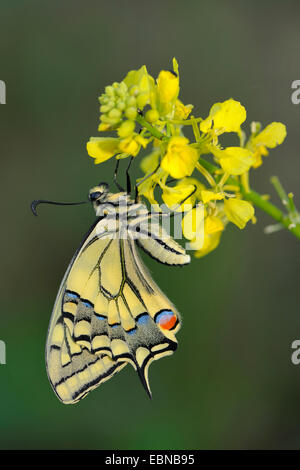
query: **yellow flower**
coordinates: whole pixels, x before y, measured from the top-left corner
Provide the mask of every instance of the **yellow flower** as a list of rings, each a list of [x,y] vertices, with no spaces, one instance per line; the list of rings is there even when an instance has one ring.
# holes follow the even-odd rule
[[[193,206],[198,198],[200,200],[201,195],[204,185],[194,178],[186,177],[177,182],[175,186],[171,187],[161,184],[161,188],[163,189],[162,198],[166,205],[174,210],[184,211],[188,204],[189,205]],[[183,200],[184,202],[179,208],[178,206]],[[192,196],[188,197],[190,193]]]
[[[148,142],[148,140],[137,134],[133,134],[133,135],[121,140],[119,144],[119,148],[121,152],[126,153],[129,155],[135,156],[137,155],[139,151],[141,146],[146,147]]]
[[[266,128],[253,138],[252,142],[255,146],[255,144],[263,145],[269,148],[274,148],[279,145],[283,142],[287,134],[286,127],[285,125],[279,122],[274,122],[265,127]]]
[[[159,73],[157,80],[157,95],[160,103],[164,105],[176,100],[179,93],[179,79],[178,75],[174,72],[163,70]]]
[[[111,125],[103,122],[101,122],[98,127],[98,131],[102,132],[105,131],[111,130]]]
[[[244,107],[239,102],[232,99],[230,99],[220,103],[215,103],[210,110],[209,116],[204,120],[200,124],[200,129],[202,132],[207,133],[212,129],[214,130],[217,135],[219,135],[225,132],[235,132],[239,133],[241,124],[245,121],[246,117],[246,111]]]
[[[153,172],[158,166],[159,162],[160,151],[158,150],[152,152],[148,155],[144,157],[140,164],[140,167],[142,171],[146,174]]]
[[[154,91],[151,96],[151,105],[153,109],[157,109],[160,116],[165,117],[173,117],[175,109],[175,103],[177,99],[179,92],[179,83],[178,64],[176,60],[177,59],[173,59],[173,65],[174,71],[164,70],[161,71],[156,81],[156,87]]]
[[[203,223],[205,212],[203,205],[198,204],[195,208],[187,212],[182,221],[182,229],[184,237],[189,240],[193,240],[193,248],[196,243],[203,244]]]
[[[255,161],[252,167],[257,168],[262,164],[262,156],[267,156],[269,152],[268,152],[267,148],[274,148],[279,145],[282,144],[287,134],[286,127],[285,125],[279,122],[273,122],[267,126],[264,130],[260,132],[256,135],[250,138],[247,148],[249,148],[254,151]]]
[[[255,161],[255,158],[252,152],[248,149],[243,148],[239,147],[228,147],[223,150],[217,148],[211,147],[211,150],[218,159],[219,163],[224,171],[232,175],[240,175],[248,171]]]
[[[90,157],[95,158],[95,164],[101,163],[107,160],[115,155],[123,153],[129,155],[136,156],[139,151],[141,146],[146,147],[149,141],[138,134],[132,133],[130,136],[122,139],[118,138],[108,137],[91,137],[86,147]]]
[[[174,119],[177,120],[183,120],[187,119],[193,108],[193,105],[189,104],[190,105],[184,105],[178,98],[175,103],[175,108]]]
[[[255,149],[254,156],[255,160],[252,166],[254,167],[252,168],[257,168],[263,164],[262,156],[268,156],[269,153],[266,147],[262,145],[263,146],[257,146],[256,151]]]
[[[131,155],[136,156],[139,151],[140,147],[138,143],[135,139],[131,137],[127,137],[120,142],[119,147],[121,151],[122,152]]]
[[[211,234],[205,234],[204,239],[204,243],[201,249],[200,249],[195,252],[195,256],[196,258],[200,258],[208,254],[212,251],[216,249],[220,242],[222,231],[218,231]]]
[[[149,177],[139,184],[138,185],[138,192],[139,196],[143,196],[147,198],[150,203],[151,204],[156,205],[158,204],[154,196],[154,191],[156,184],[156,180],[155,182],[153,178]]]
[[[248,202],[243,200],[234,198],[231,198],[224,201],[224,208],[226,216],[227,216],[228,220],[236,225],[242,230],[246,225],[249,220],[254,217],[254,209],[252,205]]]
[[[205,204],[210,201],[215,200],[223,200],[225,196],[224,193],[219,192],[217,193],[214,192],[209,190],[202,190],[201,193],[201,197],[204,204]]]
[[[166,171],[173,177],[178,179],[186,176],[190,176],[194,169],[198,159],[198,155],[197,150],[188,145],[189,141],[187,138],[178,136],[179,137],[171,137],[168,143],[167,150],[165,155],[162,160],[161,164],[162,168]]]
[[[128,137],[133,134],[135,128],[135,124],[134,121],[126,120],[122,122],[118,129],[118,133],[119,137],[124,138]]]
[[[194,193],[195,189],[194,185],[187,185],[181,182],[174,187],[164,186],[163,189],[162,198],[164,202],[167,206],[173,210],[183,211],[186,208],[183,206],[189,205],[193,206],[195,202],[196,198]],[[192,195],[189,197],[187,196]]]
[[[199,258],[204,256],[214,250],[219,244],[222,232],[224,229],[224,225],[222,221],[219,217],[215,216],[207,216],[204,221],[204,239],[199,238],[198,242],[197,240],[191,242],[191,248],[196,250],[195,257]]]
[[[211,234],[224,230],[224,225],[222,221],[219,217],[215,216],[207,216],[205,220],[205,233],[210,235]]]
[[[165,185],[166,180],[168,175],[160,166],[154,174],[149,173],[144,177],[138,180],[137,181],[138,191],[139,195],[143,195],[148,199],[151,204],[158,204],[154,197],[154,190],[157,184],[161,185],[161,186]]]
[[[119,138],[101,137],[91,137],[89,141],[86,146],[89,156],[95,159],[95,164],[101,163],[107,160],[115,155],[120,152],[119,147]]]
[[[201,191],[205,189],[205,185],[195,178],[191,177],[185,177],[176,183],[176,187],[182,185],[192,185],[196,186],[196,190],[194,194],[195,198],[199,200],[201,199]]]

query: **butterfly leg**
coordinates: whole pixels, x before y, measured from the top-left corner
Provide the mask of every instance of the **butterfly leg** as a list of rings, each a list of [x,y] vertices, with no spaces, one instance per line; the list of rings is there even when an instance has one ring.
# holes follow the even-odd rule
[[[118,191],[124,192],[124,188],[118,183],[117,178],[118,171],[119,167],[120,160],[118,158],[116,161],[116,165],[114,173],[114,182],[117,187],[120,190]]]
[[[156,215],[164,217],[174,217],[177,215],[182,214],[182,212],[176,212],[177,207],[178,208],[195,193],[197,189],[196,185],[193,185],[194,187],[193,191],[181,201],[178,203],[172,211],[170,210],[167,212],[151,212],[151,215]],[[195,208],[195,206],[196,208],[195,203],[191,209]]]
[[[131,192],[131,184],[129,172],[132,162],[134,157],[132,156],[131,155],[129,163],[126,170],[126,178],[127,190],[127,194],[130,194]]]
[[[160,166],[160,162],[159,162],[156,168],[150,173],[141,179],[135,186],[135,202],[138,202],[138,186],[145,181],[150,177],[154,175]]]

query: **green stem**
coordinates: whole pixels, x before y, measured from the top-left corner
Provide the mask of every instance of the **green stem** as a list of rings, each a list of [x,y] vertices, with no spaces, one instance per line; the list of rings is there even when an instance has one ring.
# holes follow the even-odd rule
[[[145,128],[155,137],[160,140],[167,138],[167,137],[164,133],[160,132],[157,128],[153,127],[150,123],[146,121],[144,117],[139,114],[138,114],[136,118],[136,120],[141,126]]]
[[[184,120],[171,120],[172,123],[178,125],[193,125],[193,122],[197,122],[196,123],[203,121],[203,118],[190,118],[192,119]]]
[[[212,164],[208,162],[204,159],[201,157],[199,157],[198,161],[200,162],[203,167],[211,173],[215,173],[219,168],[213,164]]]
[[[300,239],[300,224],[295,225],[289,216],[285,216],[281,210],[271,203],[263,198],[261,195],[252,190],[247,193],[242,191],[244,199],[249,201],[262,210],[268,214],[277,221],[284,227],[292,233],[298,238]]]
[[[286,206],[288,209],[289,203],[289,198],[280,182],[278,177],[274,176],[270,178],[270,180],[280,198],[284,206]]]

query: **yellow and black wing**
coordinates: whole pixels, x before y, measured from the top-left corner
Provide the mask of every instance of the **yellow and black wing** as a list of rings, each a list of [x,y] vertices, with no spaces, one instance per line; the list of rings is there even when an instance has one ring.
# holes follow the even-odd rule
[[[136,369],[147,392],[151,395],[148,378],[148,369],[151,362],[166,355],[172,354],[177,345],[175,334],[180,326],[179,314],[171,303],[152,280],[137,253],[135,242],[130,236],[126,239],[119,239],[116,233],[99,233],[99,223],[91,231],[73,259],[62,282],[55,304],[49,328],[46,349],[46,360],[49,379],[58,398],[65,403],[76,403],[90,391],[111,377],[129,362]]]

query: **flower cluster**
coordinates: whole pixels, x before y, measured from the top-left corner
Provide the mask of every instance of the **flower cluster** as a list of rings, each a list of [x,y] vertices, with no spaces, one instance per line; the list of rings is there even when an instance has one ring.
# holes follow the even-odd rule
[[[101,163],[112,157],[119,159],[138,155],[141,149],[150,149],[141,161],[140,167],[144,174],[137,182],[139,196],[143,196],[152,204],[156,204],[159,197],[172,210],[184,210],[182,202],[194,205],[201,203],[204,207],[204,241],[197,247],[198,239],[191,239],[186,217],[190,218],[192,214],[186,214],[182,222],[184,236],[190,241],[195,250],[195,257],[202,257],[216,248],[227,224],[231,223],[243,230],[249,221],[255,222],[253,202],[250,196],[249,173],[260,166],[270,150],[282,143],[286,136],[286,126],[279,122],[273,122],[264,128],[257,122],[252,122],[248,139],[241,127],[246,119],[246,109],[241,103],[233,99],[215,103],[211,108],[207,117],[196,117],[191,114],[193,106],[183,104],[179,99],[179,73],[177,61],[173,58],[173,70],[162,70],[156,80],[148,73],[145,65],[138,70],[130,71],[122,82],[105,87],[105,93],[100,96],[100,124],[98,130],[102,132],[112,131],[116,135],[107,137],[92,137],[87,144],[88,154],[95,159],[95,163]],[[233,146],[223,147],[222,135],[226,133],[233,133]],[[191,141],[183,134],[188,125],[192,130],[195,138]]]

